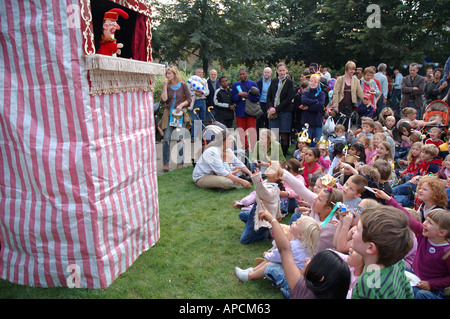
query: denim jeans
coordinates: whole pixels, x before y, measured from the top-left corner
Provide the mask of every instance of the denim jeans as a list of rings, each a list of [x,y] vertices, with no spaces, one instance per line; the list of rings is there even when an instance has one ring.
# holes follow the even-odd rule
[[[242,211],[239,213],[239,217],[245,224],[244,228],[242,232],[240,240],[242,244],[248,244],[253,242],[264,241],[269,238],[269,229],[264,227],[259,228],[256,232],[254,229],[254,218],[256,210],[257,203],[255,202],[251,210],[249,211]]]
[[[391,99],[391,107],[395,112],[395,110],[399,104],[401,99],[401,89],[393,89]]]
[[[299,212],[294,212],[291,217],[290,222],[289,224],[291,225],[300,218],[302,217],[302,214]]]
[[[206,100],[204,99],[199,99],[201,100],[196,100],[194,103],[193,109],[191,111],[191,119],[192,123],[191,132],[191,138],[194,138],[199,137],[201,140],[201,137],[203,129],[203,124],[206,118]],[[194,112],[195,109],[195,114]]]
[[[183,137],[186,131],[185,127],[185,123],[183,123],[183,129],[182,127],[177,134],[176,127],[168,126],[164,132],[163,143],[163,165],[169,164],[170,160],[170,152],[171,154],[170,144],[171,140],[177,140],[177,153],[178,151],[177,160],[177,164],[184,164],[183,156],[184,158]]]
[[[384,102],[384,97],[382,94],[379,100],[378,99],[376,113],[377,118],[379,118],[379,116],[381,112],[386,106],[386,104]]]
[[[417,111],[417,116],[415,117],[419,120],[423,119],[422,118],[422,112],[421,108],[417,109],[416,105],[413,100],[408,103],[408,107],[412,107],[413,108]]]
[[[322,135],[322,128],[321,126],[319,127],[309,127],[308,129],[308,133],[309,137],[311,140],[310,146],[313,147],[315,146],[320,139]],[[317,141],[313,141],[316,137]]]
[[[290,299],[290,288],[286,278],[282,264],[274,262],[273,262],[267,266],[264,272],[264,275],[270,280],[271,280],[273,286],[275,287],[279,287],[281,291],[285,298]]]
[[[394,198],[403,206],[414,206],[414,199],[409,199],[408,192],[408,188],[410,187],[412,191],[416,191],[417,185],[408,182],[403,184],[396,186],[392,188]]]

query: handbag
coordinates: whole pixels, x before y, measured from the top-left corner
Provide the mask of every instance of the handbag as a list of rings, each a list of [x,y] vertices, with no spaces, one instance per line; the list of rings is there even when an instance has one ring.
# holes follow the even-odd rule
[[[250,100],[247,98],[245,101],[245,113],[246,113],[251,116],[253,116],[257,118],[264,114],[260,106],[259,100],[258,102],[254,102]]]
[[[255,102],[252,101],[247,98],[245,100],[245,113],[246,113],[250,116],[256,117],[257,118],[264,114],[263,113],[259,101]],[[241,80],[242,86],[249,94],[254,93],[249,91],[248,91],[243,82]]]

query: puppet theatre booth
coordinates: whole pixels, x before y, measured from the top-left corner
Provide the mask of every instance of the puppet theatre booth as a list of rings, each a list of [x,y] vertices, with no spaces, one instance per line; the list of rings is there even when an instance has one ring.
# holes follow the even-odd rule
[[[152,63],[151,10],[149,1],[95,0],[0,0],[0,99],[0,274],[2,279],[26,286],[47,287],[62,286],[88,288],[106,288],[144,252],[154,246],[160,238],[155,145],[155,132],[152,88],[156,75],[164,75],[164,65]],[[119,52],[97,54],[102,40],[124,44]]]

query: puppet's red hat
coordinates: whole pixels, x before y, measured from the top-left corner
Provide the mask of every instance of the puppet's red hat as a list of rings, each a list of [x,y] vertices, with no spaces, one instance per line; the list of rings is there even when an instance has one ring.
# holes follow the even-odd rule
[[[113,8],[105,13],[104,18],[105,19],[114,20],[118,20],[119,16],[119,15],[124,18],[127,19],[128,19],[129,16],[128,15],[124,10],[117,8]]]

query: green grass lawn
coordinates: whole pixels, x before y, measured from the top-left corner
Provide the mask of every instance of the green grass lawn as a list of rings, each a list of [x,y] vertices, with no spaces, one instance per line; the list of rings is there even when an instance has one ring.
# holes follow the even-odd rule
[[[0,280],[0,298],[67,299],[191,299],[283,299],[281,292],[266,279],[258,280],[243,284],[235,276],[234,267],[246,268],[253,265],[254,257],[261,257],[263,252],[272,246],[270,241],[245,245],[241,244],[239,240],[244,224],[238,217],[239,209],[233,208],[232,201],[246,196],[251,190],[244,189],[227,191],[223,193],[197,188],[191,178],[193,168],[190,166],[158,176],[161,238],[154,247],[143,253],[127,271],[119,276],[107,289],[71,289],[63,287],[53,288],[43,288],[27,287]]]

